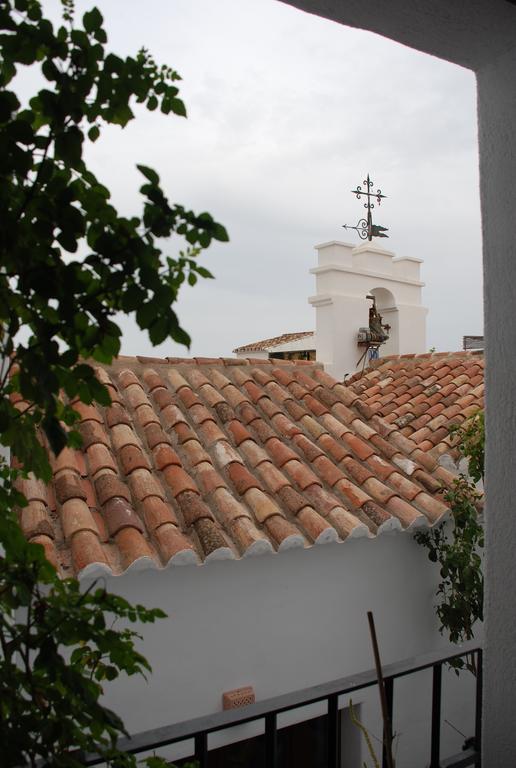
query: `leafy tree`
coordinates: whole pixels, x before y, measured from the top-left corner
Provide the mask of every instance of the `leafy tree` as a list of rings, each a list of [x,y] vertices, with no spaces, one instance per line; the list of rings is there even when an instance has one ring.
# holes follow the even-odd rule
[[[187,115],[178,88],[179,75],[168,66],[159,66],[144,48],[135,56],[122,58],[106,50],[107,37],[100,11],[93,7],[77,24],[72,0],[63,0],[63,23],[56,28],[44,15],[39,0],[4,0],[0,5],[0,280],[0,443],[9,448],[18,460],[17,468],[0,467],[0,541],[5,555],[0,559],[0,738],[3,766],[34,765],[40,757],[51,766],[79,766],[81,750],[100,749],[114,764],[131,765],[135,758],[117,753],[115,741],[124,730],[121,720],[101,704],[102,685],[122,673],[144,673],[150,667],[134,646],[139,636],[131,629],[112,629],[113,620],[151,622],[164,615],[161,611],[135,607],[95,585],[85,592],[74,580],[61,580],[37,544],[27,544],[18,527],[16,510],[27,503],[15,487],[19,476],[31,472],[48,483],[51,473],[45,441],[56,455],[65,445],[78,446],[81,440],[73,426],[79,415],[73,409],[74,400],[109,405],[109,396],[87,359],[107,363],[119,352],[121,331],[116,322],[116,313],[134,313],[139,327],[146,330],[153,345],[169,338],[188,346],[189,340],[173,309],[182,282],[212,277],[196,258],[214,240],[227,241],[226,230],[207,213],[195,213],[169,201],[154,170],[141,165],[143,206],[140,215],[122,217],[110,201],[110,192],[89,169],[83,159],[84,143],[96,141],[106,123],[123,127],[133,120],[135,103],[166,114]],[[39,68],[47,83],[24,106],[15,93],[15,77],[22,67]],[[182,238],[183,248],[170,255],[166,250],[172,234]]]
[[[439,564],[441,581],[438,586],[436,613],[441,623],[440,630],[448,633],[451,642],[456,643],[473,639],[475,622],[483,620],[483,603],[484,587],[481,551],[484,545],[484,530],[478,515],[481,496],[475,484],[484,479],[484,453],[485,435],[483,411],[478,411],[461,425],[451,425],[450,434],[455,435],[460,453],[468,462],[468,477],[462,473],[456,478],[451,488],[444,491],[444,497],[450,503],[452,528],[448,531],[445,523],[435,526],[428,531],[415,533],[415,539],[428,550],[428,556],[431,561]],[[456,659],[452,665],[458,669],[464,666],[463,659]],[[467,667],[475,672],[473,660],[468,660]]]

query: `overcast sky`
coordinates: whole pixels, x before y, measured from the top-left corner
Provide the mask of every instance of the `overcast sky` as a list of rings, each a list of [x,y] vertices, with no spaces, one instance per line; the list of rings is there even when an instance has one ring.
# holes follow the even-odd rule
[[[475,90],[473,73],[368,33],[347,28],[270,0],[97,0],[105,19],[111,49],[120,54],[133,53],[142,45],[182,75],[181,92],[188,110],[188,120],[142,111],[126,129],[109,128],[88,152],[88,159],[102,181],[112,190],[114,202],[127,214],[140,211],[138,162],[157,168],[170,199],[199,211],[208,210],[229,229],[230,243],[211,246],[201,260],[217,277],[184,292],[178,306],[179,317],[193,339],[190,354],[167,341],[158,354],[229,355],[235,346],[285,332],[313,329],[316,317],[306,298],[316,291],[309,269],[315,264],[314,244],[334,239],[360,241],[340,227],[344,223],[356,223],[363,211],[350,191],[367,173],[389,198],[382,204],[380,222],[389,228],[390,239],[381,243],[399,255],[423,258],[424,302],[428,308],[428,345],[441,350],[460,349],[463,334],[482,334],[481,252]],[[150,354],[150,342],[130,323],[124,322],[123,353]],[[179,239],[168,246],[173,254],[182,246]],[[78,13],[94,4],[77,2]]]

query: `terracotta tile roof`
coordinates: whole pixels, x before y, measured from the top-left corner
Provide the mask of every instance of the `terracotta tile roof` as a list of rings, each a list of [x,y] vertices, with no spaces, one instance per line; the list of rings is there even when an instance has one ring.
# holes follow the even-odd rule
[[[287,333],[279,336],[259,341],[238,347],[232,351],[235,353],[249,352],[256,351],[266,351],[282,344],[297,341],[306,337],[314,337],[314,331],[305,331],[303,332]]]
[[[482,352],[465,352],[393,356],[377,360],[363,375],[356,374],[346,382],[350,392],[373,413],[381,417],[386,423],[399,430],[402,435],[417,443],[420,450],[437,457],[445,452],[454,455],[452,439],[449,435],[449,426],[454,423],[459,423],[483,406],[484,384],[484,358]]]
[[[218,359],[162,359],[120,357],[110,368],[97,367],[97,375],[109,388],[113,405],[104,409],[77,403],[83,444],[82,451],[65,450],[52,460],[53,482],[47,487],[30,477],[19,484],[30,504],[20,512],[22,528],[29,539],[41,543],[64,575],[103,572],[119,574],[130,568],[163,567],[284,550],[432,524],[448,512],[439,491],[441,481],[450,483],[452,476],[398,426],[374,415],[373,409],[349,387],[332,379],[319,364],[301,361]]]

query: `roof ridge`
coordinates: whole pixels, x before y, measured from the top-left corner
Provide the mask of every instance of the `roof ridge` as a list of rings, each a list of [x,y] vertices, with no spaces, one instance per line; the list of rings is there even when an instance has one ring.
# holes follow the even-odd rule
[[[293,366],[309,366],[322,369],[323,365],[320,361],[300,360],[291,360],[271,358],[264,359],[260,358],[212,357],[195,356],[190,358],[184,357],[165,357],[161,358],[149,356],[135,355],[137,356],[125,355],[120,355],[114,358],[110,364],[102,364],[95,361],[88,361],[94,364],[107,368],[118,363],[124,364],[163,365],[217,365],[228,366],[271,365],[284,367]]]
[[[379,367],[385,362],[394,360],[427,359],[443,359],[447,357],[460,357],[483,356],[485,350],[457,350],[455,351],[447,351],[420,353],[409,353],[390,355],[373,360],[368,368],[371,367]]]

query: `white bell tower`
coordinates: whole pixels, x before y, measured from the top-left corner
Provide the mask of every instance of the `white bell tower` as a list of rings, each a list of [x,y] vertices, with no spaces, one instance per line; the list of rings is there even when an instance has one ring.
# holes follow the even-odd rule
[[[316,277],[316,295],[309,298],[309,303],[316,308],[316,358],[333,377],[340,379],[357,371],[357,362],[365,350],[356,343],[359,327],[368,326],[370,301],[365,297],[372,293],[376,298],[376,305],[383,319],[383,323],[391,326],[389,340],[380,347],[380,356],[426,352],[426,321],[427,309],[421,305],[421,293],[424,283],[420,281],[420,266],[423,260],[409,257],[396,258],[394,253],[368,242],[355,247],[350,244],[338,241],[332,241],[315,246],[318,253],[318,265],[310,270]]]

